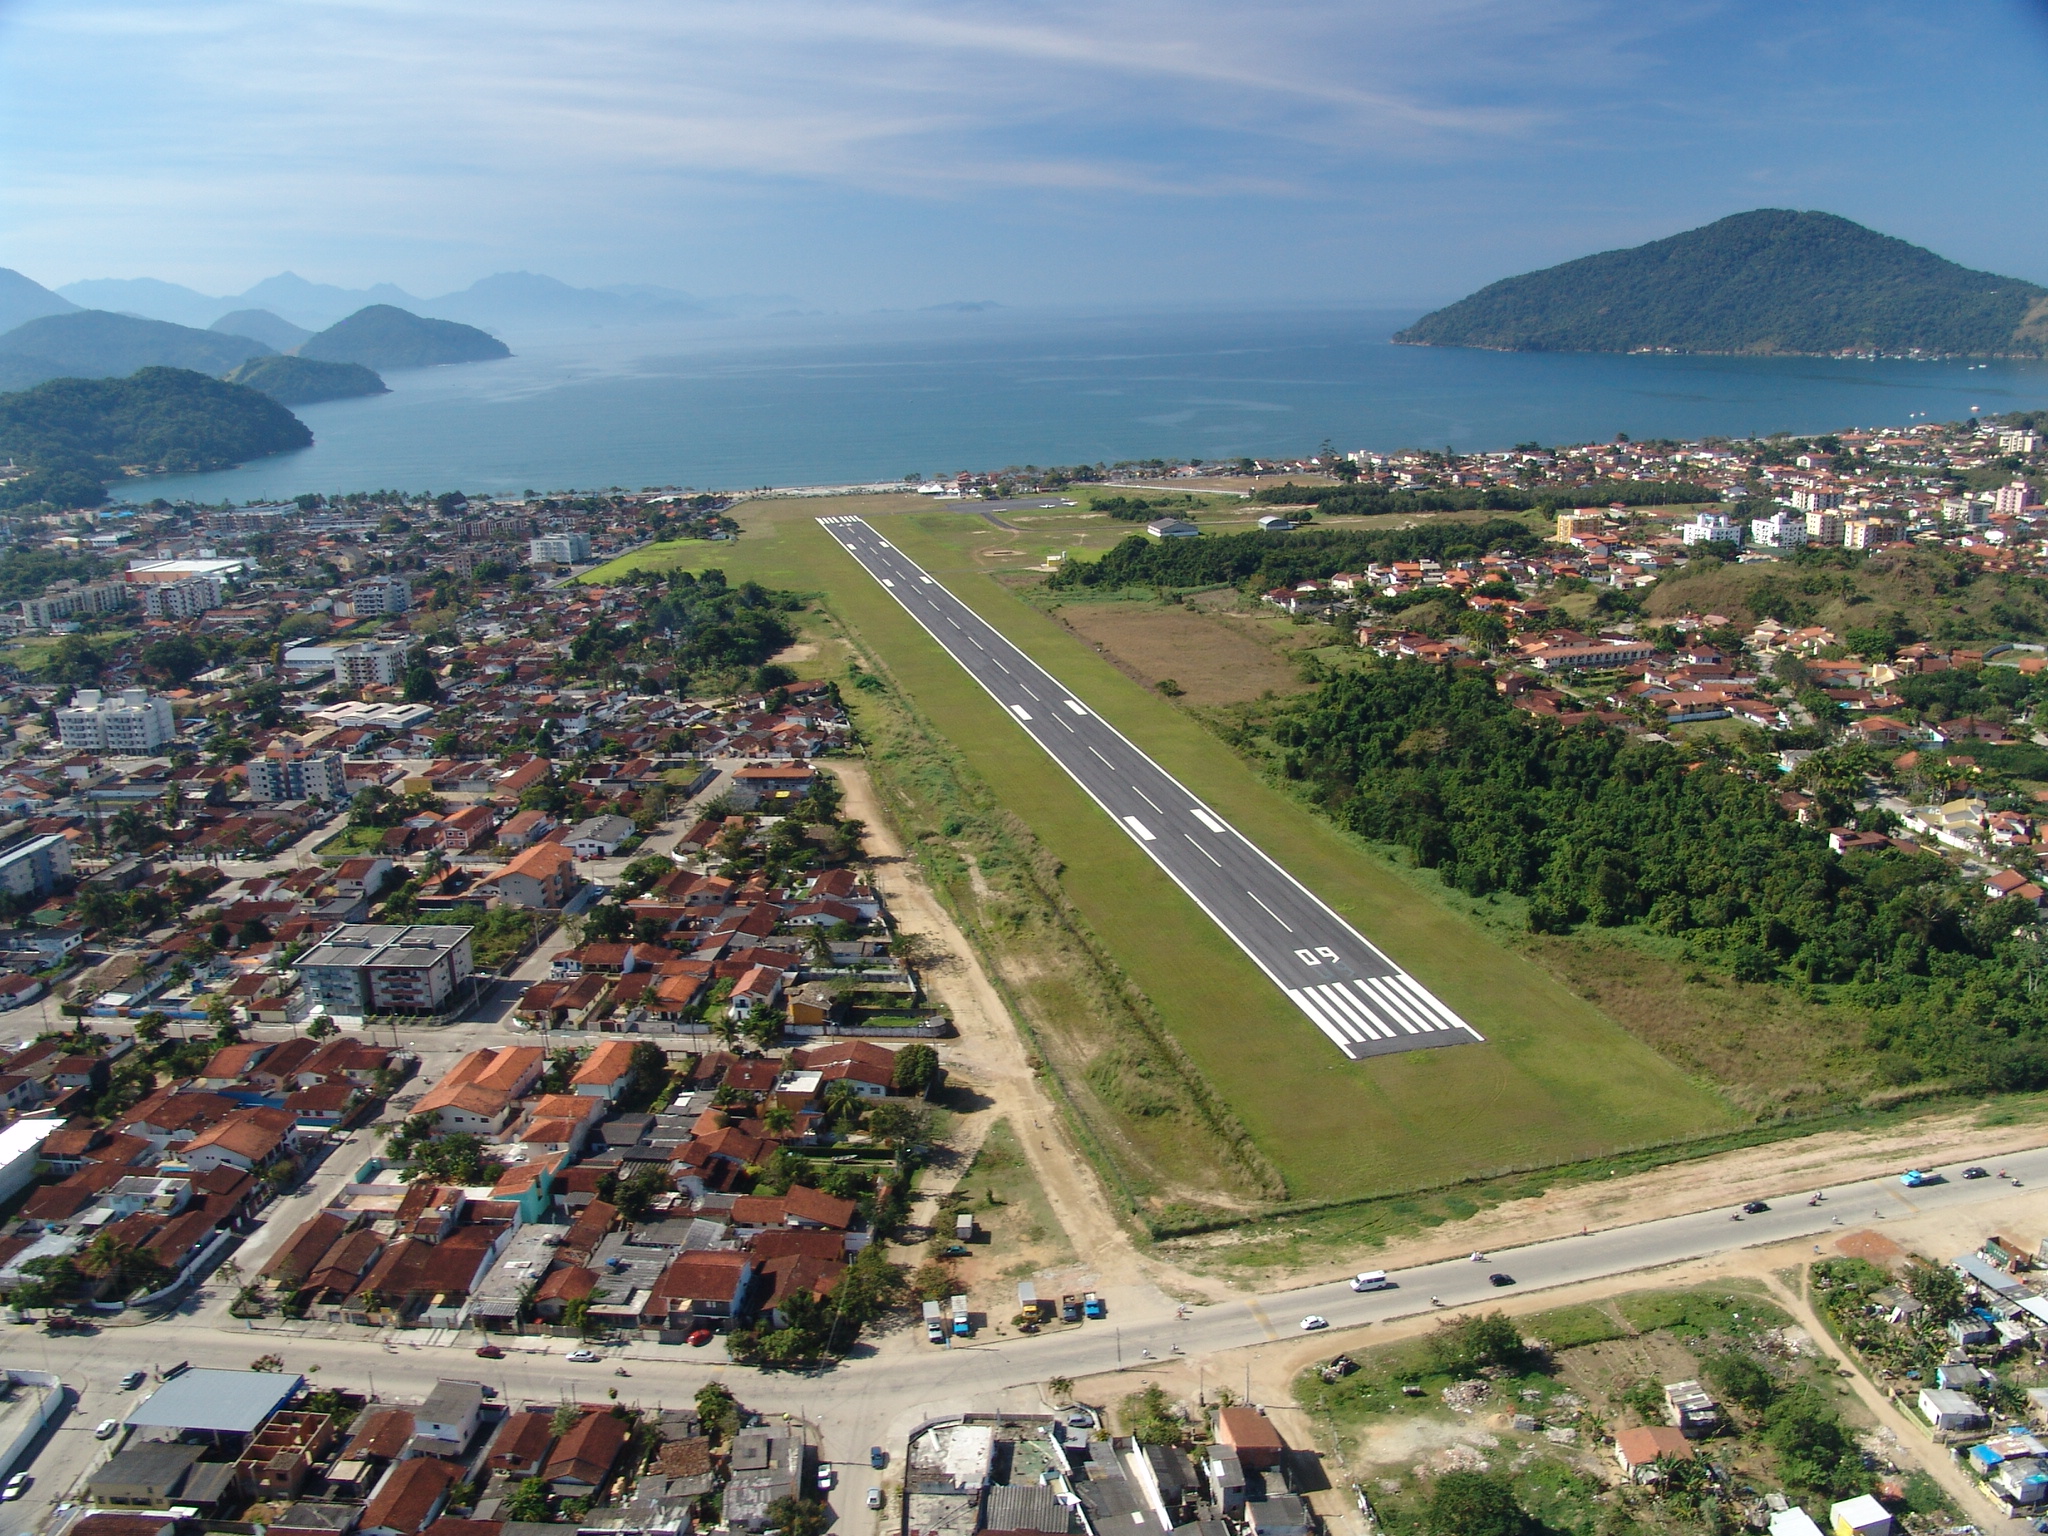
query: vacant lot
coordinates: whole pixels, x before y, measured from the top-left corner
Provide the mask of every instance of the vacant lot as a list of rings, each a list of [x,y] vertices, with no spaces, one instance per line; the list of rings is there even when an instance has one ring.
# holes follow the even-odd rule
[[[1129,675],[1151,687],[1169,679],[1191,705],[1241,703],[1272,694],[1296,693],[1305,687],[1290,659],[1289,649],[1264,629],[1185,606],[1120,600],[1097,602],[1063,602],[1050,610],[1061,623],[1103,653]]]

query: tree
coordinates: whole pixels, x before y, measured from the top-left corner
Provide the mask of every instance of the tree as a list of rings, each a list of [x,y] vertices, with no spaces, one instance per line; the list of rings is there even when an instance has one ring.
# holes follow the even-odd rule
[[[830,1522],[824,1507],[819,1501],[808,1497],[784,1496],[771,1502],[766,1512],[769,1527],[780,1531],[783,1536],[822,1536]]]
[[[1511,1484],[1500,1475],[1468,1471],[1451,1471],[1439,1475],[1432,1490],[1426,1519],[1429,1536],[1536,1536],[1537,1525],[1517,1501]]]
[[[1121,1406],[1124,1425],[1136,1440],[1143,1444],[1167,1446],[1182,1446],[1193,1442],[1194,1429],[1171,1402],[1162,1388],[1155,1383],[1124,1398]]]
[[[905,1146],[921,1144],[928,1134],[929,1120],[923,1112],[910,1106],[886,1102],[877,1105],[867,1113],[868,1130],[877,1140],[887,1144]]]
[[[329,1039],[339,1033],[338,1027],[330,1016],[323,1014],[312,1019],[307,1028],[308,1037],[317,1041]]]
[[[1908,1269],[1904,1279],[1905,1288],[1925,1309],[1927,1322],[1937,1326],[1943,1325],[1962,1314],[1965,1303],[1964,1285],[1960,1275],[1947,1266],[1915,1261]]]
[[[590,911],[584,922],[584,938],[590,942],[617,943],[627,938],[632,928],[632,916],[624,907],[611,903],[605,903]]]
[[[583,1412],[576,1404],[564,1401],[554,1410],[551,1420],[551,1428],[554,1434],[558,1438],[567,1434],[582,1420]]]
[[[284,1363],[281,1357],[275,1354],[266,1354],[258,1357],[250,1363],[248,1368],[251,1372],[264,1373],[282,1373]]]
[[[919,1265],[910,1277],[909,1286],[912,1297],[918,1301],[943,1301],[959,1290],[956,1274],[947,1265],[934,1259]]]
[[[935,1078],[938,1065],[937,1053],[933,1047],[923,1042],[916,1042],[906,1046],[896,1054],[891,1083],[898,1094],[921,1097],[927,1093]]]
[[[776,1102],[768,1105],[762,1112],[761,1118],[764,1129],[772,1135],[783,1135],[791,1131],[795,1124],[795,1113],[784,1103]]]
[[[591,1297],[584,1296],[574,1298],[564,1303],[562,1311],[563,1325],[577,1329],[578,1338],[588,1338],[590,1323]],[[556,1410],[557,1419],[568,1408],[566,1404]],[[558,1429],[558,1435],[567,1431]]]
[[[153,642],[142,649],[141,658],[144,668],[160,680],[182,688],[209,665],[208,657],[202,648],[188,636],[173,635]]]
[[[1776,1384],[1768,1371],[1751,1356],[1734,1351],[1709,1358],[1703,1365],[1703,1374],[1722,1397],[1753,1413],[1760,1413],[1766,1409],[1775,1394]]]
[[[1063,1376],[1056,1376],[1046,1380],[1045,1387],[1048,1397],[1055,1402],[1069,1402],[1073,1399],[1074,1387],[1072,1380]]]
[[[707,1436],[715,1445],[730,1438],[739,1426],[739,1408],[733,1393],[722,1383],[713,1381],[698,1390],[694,1399],[694,1406]]]
[[[841,1128],[858,1124],[863,1098],[858,1086],[851,1079],[839,1078],[828,1084],[823,1095],[824,1111],[829,1124]]]
[[[541,1477],[532,1477],[519,1482],[506,1497],[501,1506],[505,1519],[534,1523],[546,1522],[549,1518],[549,1503],[548,1486]]]
[[[1765,1414],[1763,1439],[1776,1456],[1781,1474],[1789,1484],[1836,1496],[1847,1496],[1867,1487],[1869,1480],[1859,1451],[1838,1418],[1811,1387],[1804,1385],[1783,1393]]]
[[[140,1017],[136,1022],[133,1033],[136,1040],[145,1046],[157,1044],[165,1038],[169,1021],[168,1015],[156,1010],[151,1010]]]

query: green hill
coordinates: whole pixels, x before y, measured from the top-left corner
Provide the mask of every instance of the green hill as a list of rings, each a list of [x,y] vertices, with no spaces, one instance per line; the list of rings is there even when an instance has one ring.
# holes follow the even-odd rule
[[[228,382],[246,385],[285,405],[299,405],[389,392],[379,375],[361,364],[329,362],[294,356],[255,357],[227,374]]]
[[[315,334],[264,309],[241,309],[222,315],[207,328],[211,331],[246,337],[259,341],[280,352],[290,352]]]
[[[2048,354],[2048,288],[1962,267],[1919,247],[1826,213],[1766,209],[1749,212],[1636,248],[1602,253],[1498,282],[1425,317],[1393,338],[1407,344],[1483,347],[1496,350],[1827,354],[1847,351],[2034,356]]]
[[[101,483],[136,465],[165,472],[215,469],[311,445],[313,435],[288,409],[258,391],[183,369],[149,367],[123,379],[60,378],[18,393],[0,394],[0,455],[34,467],[34,474],[0,485],[0,507],[47,501],[63,506],[95,505],[106,498]]]
[[[219,376],[252,357],[267,355],[273,350],[258,340],[100,310],[84,310],[36,318],[0,336],[0,355],[19,355],[53,363],[65,377],[124,377],[146,367],[182,368]]]
[[[324,361],[356,363],[375,370],[405,369],[510,357],[509,347],[480,329],[455,322],[423,318],[392,305],[367,306],[307,340],[299,349],[299,356]]]

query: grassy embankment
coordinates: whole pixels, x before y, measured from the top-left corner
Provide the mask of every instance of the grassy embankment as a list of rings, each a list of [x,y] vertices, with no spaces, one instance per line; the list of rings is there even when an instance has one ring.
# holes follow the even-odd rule
[[[834,610],[886,664],[919,714],[948,741],[1000,810],[1013,813],[1059,865],[1058,886],[1143,1000],[1139,1004],[1222,1097],[1296,1200],[1331,1201],[1409,1191],[1727,1130],[1741,1118],[1727,1103],[1657,1057],[1543,972],[1344,845],[1309,811],[1274,790],[1194,720],[1121,673],[1060,626],[976,572],[1014,567],[1081,540],[1100,548],[1125,533],[1058,516],[1016,533],[990,528],[967,512],[868,506],[897,543],[1085,697],[1490,1036],[1490,1046],[1411,1054],[1362,1065],[1347,1063],[1126,839],[1106,836],[1099,810],[1022,738],[976,685],[812,524],[815,508],[784,503],[750,510],[750,536],[735,546],[672,546],[656,558],[830,593]],[[1094,1125],[1110,1142],[1144,1143],[1147,1123],[1176,1119],[1175,1106],[1150,1104],[1096,1054],[1086,1079],[1116,1114]],[[1028,919],[998,899],[985,926],[999,931]],[[1135,1190],[1142,1205],[1189,1188]],[[1452,1203],[1419,1219],[1460,1214]]]

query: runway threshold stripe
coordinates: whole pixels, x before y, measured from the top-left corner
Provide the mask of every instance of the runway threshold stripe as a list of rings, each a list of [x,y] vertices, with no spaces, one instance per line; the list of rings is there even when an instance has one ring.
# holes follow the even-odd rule
[[[1218,834],[1225,834],[1228,830],[1222,822],[1201,807],[1197,806],[1190,808],[1190,814],[1209,830]]]
[[[1442,1027],[1434,1018],[1414,1006],[1397,985],[1395,978],[1375,978],[1371,983],[1372,992],[1381,999],[1384,1010],[1399,1019],[1411,1021],[1423,1032],[1434,1032]],[[1363,990],[1367,984],[1360,981],[1359,985]]]
[[[1447,1021],[1442,1015],[1442,1011],[1428,1006],[1429,999],[1425,989],[1405,975],[1387,978],[1387,985],[1400,996],[1409,1008],[1426,1021],[1432,1029],[1441,1030],[1455,1027],[1455,1017]]]
[[[1351,1025],[1355,1036],[1368,1040],[1380,1038],[1383,1031],[1367,1010],[1358,1006],[1356,1000],[1345,996],[1337,987],[1328,985],[1310,989],[1311,995],[1317,995],[1325,1007]],[[1386,1036],[1391,1037],[1391,1031],[1385,1031]]]
[[[1121,818],[1124,822],[1138,838],[1147,843],[1156,840],[1154,835],[1138,817],[1130,815]]]
[[[1322,1006],[1304,991],[1297,989],[1286,989],[1287,994],[1321,1031],[1349,1054],[1349,1048],[1353,1042],[1352,1037],[1330,1021],[1323,1011]]]
[[[1032,719],[1031,714],[1021,706],[1012,704],[1009,708],[1019,721],[1028,722]]]
[[[1424,987],[1408,978],[1404,978],[1418,1002],[1432,1011],[1448,1028],[1466,1031],[1479,1038],[1478,1032],[1469,1025]]]
[[[1420,1033],[1424,1031],[1410,1020],[1405,1011],[1396,1006],[1385,994],[1382,983],[1375,979],[1360,982],[1361,989],[1373,996],[1381,1012],[1390,1017],[1410,1034]]]

